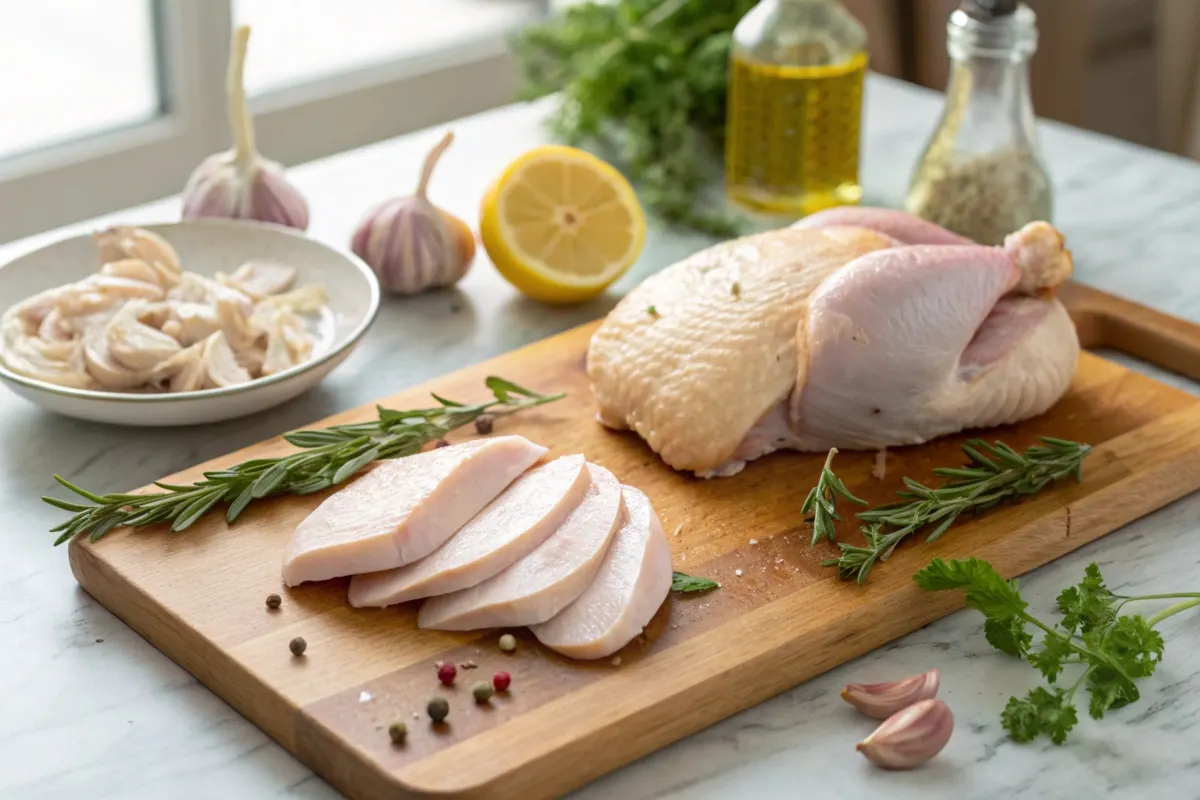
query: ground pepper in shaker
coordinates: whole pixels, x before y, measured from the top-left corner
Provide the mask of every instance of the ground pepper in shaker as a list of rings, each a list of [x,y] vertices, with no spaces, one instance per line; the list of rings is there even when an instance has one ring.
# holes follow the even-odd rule
[[[1036,15],[1028,6],[1015,0],[964,0],[947,22],[947,49],[952,62],[943,114],[914,172],[906,202],[908,211],[983,244],[1000,245],[1006,236],[1032,220],[1051,221],[1052,201],[1050,181],[1041,155],[1029,87],[1028,64],[1037,47]]]

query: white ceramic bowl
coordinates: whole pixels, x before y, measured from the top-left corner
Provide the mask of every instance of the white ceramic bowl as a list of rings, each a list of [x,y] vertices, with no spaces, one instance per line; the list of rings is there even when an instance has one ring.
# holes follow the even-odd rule
[[[0,377],[15,393],[54,412],[82,419],[121,425],[158,427],[194,425],[235,418],[274,407],[312,388],[349,355],[377,315],[380,299],[379,283],[370,269],[356,256],[314,240],[293,229],[257,223],[207,219],[138,226],[159,233],[176,249],[184,270],[210,276],[219,271],[229,274],[249,258],[274,258],[297,268],[296,285],[322,283],[328,296],[328,311],[317,323],[318,342],[312,359],[282,372],[233,387],[169,394],[133,394],[72,389],[25,377],[0,366]],[[82,278],[100,269],[91,233],[71,236],[20,256],[0,268],[0,312],[38,292]]]

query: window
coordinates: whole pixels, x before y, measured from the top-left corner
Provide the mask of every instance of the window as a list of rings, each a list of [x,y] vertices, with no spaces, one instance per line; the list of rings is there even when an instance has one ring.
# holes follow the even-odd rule
[[[518,85],[515,64],[506,46],[509,32],[550,12],[550,0],[104,0],[42,0],[8,4],[0,31],[0,100],[7,116],[0,137],[0,242],[176,193],[201,158],[230,146],[224,82],[232,26],[249,23],[253,30],[245,76],[261,151],[289,166],[510,102]]]
[[[0,84],[0,108],[7,109],[8,120],[0,128],[0,159],[155,118],[162,107],[157,77],[152,8],[148,0],[110,0],[103,5],[90,0],[61,0],[57,2],[15,3],[5,8],[4,25],[0,30],[0,74],[7,76]]]

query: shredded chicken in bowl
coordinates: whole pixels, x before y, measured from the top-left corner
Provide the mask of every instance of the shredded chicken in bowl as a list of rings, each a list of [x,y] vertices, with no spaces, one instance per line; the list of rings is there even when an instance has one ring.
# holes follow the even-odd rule
[[[8,309],[0,320],[0,361],[15,373],[50,383],[78,389],[146,393],[179,392],[234,386],[290,368],[311,358],[316,341],[303,316],[320,311],[327,300],[322,286],[314,284],[294,288],[296,269],[271,260],[248,260],[229,276],[218,272],[214,279],[182,270],[177,254],[165,240],[148,230],[118,226],[95,234],[101,270],[79,281],[46,290]]]

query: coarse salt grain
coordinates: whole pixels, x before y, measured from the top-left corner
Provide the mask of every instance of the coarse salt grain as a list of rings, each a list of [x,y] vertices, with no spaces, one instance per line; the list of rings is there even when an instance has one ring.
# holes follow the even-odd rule
[[[735,571],[735,575],[739,577],[743,575],[743,571],[740,569],[736,569]]]
[[[369,692],[361,691],[358,700],[361,703],[365,703],[370,701],[373,697]]]
[[[756,545],[758,544],[758,540],[753,538],[749,540],[749,544],[752,545]]]
[[[611,663],[614,666],[619,666],[622,660],[619,655],[612,658]]]

